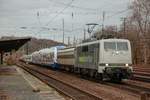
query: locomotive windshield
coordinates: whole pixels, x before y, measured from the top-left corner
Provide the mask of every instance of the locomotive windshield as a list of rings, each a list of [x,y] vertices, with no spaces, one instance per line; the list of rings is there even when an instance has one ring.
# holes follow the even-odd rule
[[[105,51],[115,51],[113,50],[120,51],[127,51],[128,50],[128,46],[127,42],[104,42],[104,47]]]
[[[104,47],[105,51],[112,51],[116,50],[116,43],[114,42],[104,42]]]
[[[117,42],[117,50],[120,51],[127,51],[128,49],[128,47],[127,42]]]

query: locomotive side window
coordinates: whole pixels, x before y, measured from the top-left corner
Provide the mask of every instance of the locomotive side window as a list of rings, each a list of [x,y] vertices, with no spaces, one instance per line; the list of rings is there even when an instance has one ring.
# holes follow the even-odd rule
[[[117,42],[117,50],[120,51],[127,51],[128,50],[128,46],[127,42]]]
[[[88,46],[83,46],[82,48],[82,52],[88,52]]]
[[[77,48],[77,59],[76,59],[78,63],[86,67],[86,66],[90,64],[92,66],[96,66],[97,63],[99,59],[98,55],[99,57],[99,43],[95,43],[97,44],[92,44],[84,46],[78,47]]]
[[[116,43],[114,42],[104,42],[104,47],[105,51],[112,51],[116,50]]]

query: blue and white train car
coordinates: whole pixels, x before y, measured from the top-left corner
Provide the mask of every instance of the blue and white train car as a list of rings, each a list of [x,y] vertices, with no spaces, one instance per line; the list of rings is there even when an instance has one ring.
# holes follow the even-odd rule
[[[56,67],[56,69],[60,67],[59,66],[57,63],[57,54],[58,50],[63,48],[66,46],[54,46],[54,47],[42,49],[37,52],[32,53],[32,63],[37,64],[43,65],[46,66],[51,67],[55,69]]]

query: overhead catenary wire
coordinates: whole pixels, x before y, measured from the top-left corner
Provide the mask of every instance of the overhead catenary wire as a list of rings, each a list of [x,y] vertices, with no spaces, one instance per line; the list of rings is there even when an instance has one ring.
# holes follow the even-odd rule
[[[56,18],[65,10],[72,4],[74,0],[73,0],[69,3],[57,14],[49,21],[48,22],[45,26],[47,26]]]
[[[112,14],[113,15],[107,16],[105,17],[108,19],[109,19],[113,17],[126,12],[130,10],[129,7],[128,9],[122,10]],[[61,30],[56,30],[59,31],[63,31]],[[71,31],[75,31],[77,30],[73,30]],[[39,32],[42,31],[41,29]],[[63,12],[62,11],[62,13],[63,13]],[[59,14],[60,14],[60,13],[59,12]],[[57,15],[58,17],[58,14]],[[101,20],[102,20],[102,19],[101,18]],[[49,22],[50,24],[50,21]],[[48,23],[47,22],[47,24],[48,24]],[[45,28],[46,28],[46,27],[45,26]]]
[[[44,25],[47,26],[54,21],[54,19],[58,17],[62,12],[63,14],[63,11],[67,9],[69,6],[70,5],[72,4],[74,0],[70,0],[72,1],[70,2],[58,13],[52,18],[50,19],[52,20],[50,20]],[[42,31],[43,30],[39,30],[37,33],[37,34]]]
[[[67,5],[72,8],[75,8],[85,10],[90,10],[94,11],[98,9],[91,8],[83,7],[82,7],[74,5],[69,5],[65,3],[59,1],[59,2],[55,0],[48,0],[54,2],[55,2],[55,3],[67,6]]]
[[[125,9],[114,13],[109,16],[106,16],[105,19],[107,19],[107,20],[114,17],[115,16],[119,15],[126,12],[130,10],[130,8]],[[99,19],[103,22],[103,18]],[[106,12],[105,11],[105,13],[106,13]]]
[[[74,12],[73,11],[74,15],[96,15],[101,13],[99,12],[95,11],[97,12]],[[66,14],[67,15],[68,14],[69,15],[73,12],[63,12],[60,14],[64,14],[62,15]],[[60,12],[54,11],[49,13],[53,14],[58,14]]]
[[[88,10],[93,11],[97,11],[98,9],[99,8],[95,8],[83,7],[75,5],[69,5],[69,7],[78,9],[85,10],[90,11]],[[64,6],[68,5],[66,3],[54,0],[48,0],[54,2],[57,4],[66,5]],[[105,2],[106,5],[103,5],[102,8],[106,6],[108,6],[109,3],[109,7],[111,5],[112,7],[112,3],[111,3],[103,1],[104,2]],[[100,7],[100,9],[101,9],[101,8]]]
[[[48,21],[49,22],[44,25],[47,26],[51,23],[59,16],[63,13],[65,12],[63,11],[70,7],[75,7],[73,6],[75,5],[72,6],[72,4],[74,0],[73,0],[67,4],[64,5],[66,5],[60,12],[56,12],[58,13],[52,18]],[[120,14],[124,13],[129,10],[129,8],[121,11],[116,12],[109,16],[106,16],[106,19],[109,19]],[[73,30],[71,31],[77,31],[75,30],[71,29]],[[55,1],[53,0],[48,0],[51,1]],[[41,31],[42,31],[41,29],[38,33]],[[87,9],[89,9],[88,7]],[[61,29],[60,31],[62,31]],[[79,8],[80,8],[80,7],[79,6]],[[82,9],[82,8],[81,7],[81,9]],[[86,8],[85,7],[85,9],[86,9]],[[97,9],[96,8],[96,10],[97,10]],[[75,14],[75,13],[74,12],[74,14]],[[95,14],[96,14],[96,13],[95,12]],[[57,29],[57,31],[58,31],[58,30]]]
[[[117,12],[109,16],[107,16],[107,18],[111,18],[115,16],[126,12],[130,10],[130,8],[127,8],[127,9],[120,11]]]
[[[53,1],[61,4],[66,5],[61,11],[57,13],[56,11],[57,14],[50,20],[48,22],[45,26],[47,26],[56,18],[61,14],[65,11],[64,10],[68,8],[69,7],[81,8],[82,10],[82,8],[88,10],[88,9],[92,10],[96,10],[98,9],[87,8],[76,6],[70,4],[72,4],[74,0],[73,0],[69,3],[67,4],[62,2],[58,2],[53,0],[49,0],[49,1]],[[121,11],[115,13],[109,16],[105,16],[108,18],[110,18],[122,13],[127,12],[125,11],[129,10],[129,7],[128,9]],[[86,15],[87,14],[87,15],[91,13],[87,13],[83,15]],[[90,14],[95,14],[96,16],[96,13],[92,13]]]

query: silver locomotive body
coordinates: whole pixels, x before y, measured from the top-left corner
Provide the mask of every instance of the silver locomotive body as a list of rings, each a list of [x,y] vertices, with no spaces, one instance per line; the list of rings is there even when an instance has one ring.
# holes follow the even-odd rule
[[[80,44],[81,45],[77,45],[75,52],[75,67],[76,71],[83,74],[87,74],[93,77],[98,77],[101,79],[105,77],[112,79],[116,79],[121,81],[121,79],[128,79],[132,72],[132,68],[131,63],[132,65],[131,48],[130,43],[128,40],[122,39],[103,39],[105,40],[100,40],[92,42]]]

